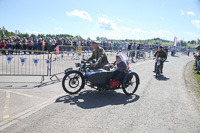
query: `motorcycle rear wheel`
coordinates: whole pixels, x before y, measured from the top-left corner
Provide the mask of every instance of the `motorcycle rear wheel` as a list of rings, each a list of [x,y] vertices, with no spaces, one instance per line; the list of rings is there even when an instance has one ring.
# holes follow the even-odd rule
[[[133,95],[137,90],[139,83],[139,76],[135,73],[130,73],[126,79],[123,83],[122,86],[123,92],[127,95]]]

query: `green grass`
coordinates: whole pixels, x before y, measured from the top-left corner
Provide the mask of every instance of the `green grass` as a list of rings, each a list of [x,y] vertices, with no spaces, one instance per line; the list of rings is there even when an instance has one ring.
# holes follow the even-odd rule
[[[195,76],[199,85],[200,85],[200,74],[195,74]]]
[[[197,74],[197,72],[194,67],[196,66],[194,64],[193,71],[193,72],[199,85],[200,85],[200,74]]]
[[[162,45],[167,46],[173,46],[173,43],[167,42],[162,42]]]

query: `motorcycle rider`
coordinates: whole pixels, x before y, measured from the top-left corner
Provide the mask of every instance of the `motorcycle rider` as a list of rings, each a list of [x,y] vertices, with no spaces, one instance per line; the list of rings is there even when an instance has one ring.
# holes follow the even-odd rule
[[[97,45],[101,42],[97,41],[93,41],[92,45],[93,51],[92,56],[87,60],[90,61],[95,60],[95,63],[92,64],[92,68],[94,69],[98,69],[102,68],[107,64],[109,63],[104,49],[101,47]]]
[[[154,58],[160,58],[158,57],[164,58],[164,61],[162,62],[160,63],[162,63],[161,66],[161,73],[163,73],[163,66],[165,60],[166,62],[167,57],[166,53],[163,49],[163,47],[161,44],[158,48],[158,52],[157,50],[155,54],[154,53]],[[155,65],[155,67],[153,72],[156,72],[157,62],[156,60]]]

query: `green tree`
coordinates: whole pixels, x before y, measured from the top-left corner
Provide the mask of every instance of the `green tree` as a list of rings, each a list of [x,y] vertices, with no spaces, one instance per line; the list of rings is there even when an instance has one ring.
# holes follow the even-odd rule
[[[193,40],[192,39],[191,44],[196,44],[196,40]]]

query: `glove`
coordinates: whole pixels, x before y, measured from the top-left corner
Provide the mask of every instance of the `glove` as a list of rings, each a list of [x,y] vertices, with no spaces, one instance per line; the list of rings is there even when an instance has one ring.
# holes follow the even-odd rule
[[[93,63],[92,66],[93,67],[94,67],[99,63],[95,62],[97,63]]]

